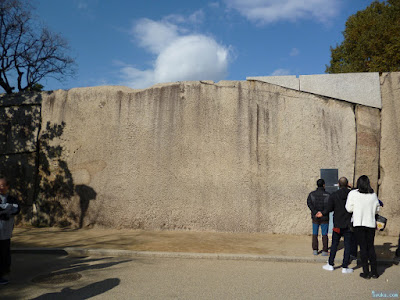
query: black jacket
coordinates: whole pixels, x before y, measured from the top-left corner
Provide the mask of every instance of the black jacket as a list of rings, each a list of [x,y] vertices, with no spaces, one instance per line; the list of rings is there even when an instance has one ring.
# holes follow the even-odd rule
[[[320,218],[316,218],[315,215],[318,211],[323,212],[328,206],[328,200],[330,195],[323,187],[319,187],[314,191],[310,193],[307,199],[307,204],[311,211],[311,216],[313,220],[328,221],[329,221],[329,214],[324,216]]]
[[[339,228],[348,228],[350,224],[352,214],[347,212],[345,206],[350,189],[346,188],[341,188],[330,195],[328,203],[328,207],[322,211],[321,211],[324,216],[329,214],[329,212],[334,211],[333,219],[334,227]]]

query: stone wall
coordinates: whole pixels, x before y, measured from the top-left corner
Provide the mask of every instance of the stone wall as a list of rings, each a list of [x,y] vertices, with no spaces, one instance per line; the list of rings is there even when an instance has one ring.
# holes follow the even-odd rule
[[[41,122],[31,132],[38,137],[39,146],[23,154],[25,158],[33,155],[33,175],[27,179],[34,189],[33,220],[41,224],[83,227],[90,226],[104,226],[118,228],[165,229],[310,234],[310,213],[306,203],[307,194],[314,189],[321,169],[338,168],[340,176],[347,176],[351,183],[363,174],[370,176],[374,189],[378,190],[385,206],[383,215],[389,217],[388,234],[398,234],[399,213],[392,209],[399,204],[388,192],[387,184],[394,178],[399,166],[391,163],[397,146],[385,133],[397,119],[390,107],[388,120],[380,125],[381,110],[258,81],[224,81],[217,83],[206,81],[162,84],[143,90],[134,90],[124,87],[107,87],[83,88],[40,94],[37,98],[42,106],[33,105],[41,115]],[[393,105],[397,86],[382,80],[382,95]],[[400,76],[396,73],[385,76],[390,78]],[[385,105],[381,111],[384,120]]]
[[[139,91],[111,87],[75,89],[68,91],[58,91],[43,98],[42,128],[60,126],[61,134],[48,141],[50,147],[61,146],[60,155],[48,160],[51,176],[43,176],[47,186],[54,186],[55,173],[65,178],[62,184],[66,190],[73,188],[76,193],[68,193],[55,199],[64,209],[64,222],[77,222],[84,226],[93,225],[153,229],[178,229],[291,233],[309,233],[309,211],[306,205],[307,194],[314,189],[321,168],[338,168],[341,174],[349,176],[351,180],[354,169],[356,130],[353,105],[264,83],[227,81],[218,83],[187,82],[162,85]],[[79,196],[76,187],[83,190]]]
[[[29,222],[32,216],[32,206],[35,196],[35,188],[37,164],[37,144],[38,134],[40,130],[41,100],[41,95],[35,94],[18,95],[9,96],[0,96],[0,173],[8,177],[10,183],[14,190],[14,194],[21,200],[23,215],[18,216],[23,220]]]
[[[354,187],[357,180],[361,175],[367,175],[370,179],[371,185],[376,193],[378,191],[379,169],[379,160],[381,132],[380,117],[380,110],[375,108],[368,107],[360,105],[356,106],[355,114],[357,126],[357,136],[356,159],[354,174],[354,180],[355,178]]]
[[[398,235],[400,231],[400,178],[399,174],[400,168],[400,82],[400,72],[395,73],[390,73],[382,74],[381,79],[382,103],[381,119],[382,135],[380,150],[380,179],[379,196],[384,204],[381,214],[388,218],[388,234],[393,235]]]

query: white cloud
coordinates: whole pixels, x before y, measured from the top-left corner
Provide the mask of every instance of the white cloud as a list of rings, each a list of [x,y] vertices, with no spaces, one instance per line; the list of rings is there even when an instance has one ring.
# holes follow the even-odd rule
[[[178,81],[187,80],[211,80],[218,81],[226,76],[228,64],[228,50],[224,47],[220,45],[213,39],[202,35],[189,35],[178,38],[174,41],[166,48],[161,52],[156,61],[155,70],[155,78],[156,82]]]
[[[300,52],[297,48],[293,48],[290,53],[289,55],[292,56],[297,56],[301,53]]]
[[[128,65],[126,65],[120,69],[121,77],[125,79],[123,81],[121,84],[125,86],[128,86],[134,88],[144,88],[152,85],[155,83],[154,78],[154,71],[150,69],[148,70],[140,70],[132,66]]]
[[[266,24],[281,21],[296,21],[300,19],[315,19],[319,22],[326,23],[333,17],[338,14],[341,0],[272,0],[224,0],[228,7],[236,10],[251,21],[261,24]]]
[[[177,25],[164,21],[158,22],[148,19],[141,19],[134,27],[132,32],[135,38],[139,41],[139,45],[149,50],[153,53],[157,54],[167,47],[168,47],[169,43],[177,38],[179,33]]]
[[[291,74],[290,70],[286,69],[284,69],[280,68],[282,69],[277,69],[273,72],[272,72],[271,76],[282,76],[291,75]]]
[[[189,34],[187,28],[179,27],[175,24],[171,23],[169,18],[158,22],[147,19],[140,20],[133,28],[132,33],[141,46],[156,56],[152,69],[142,70],[130,65],[123,65],[120,69],[120,73],[124,80],[123,84],[135,88],[144,88],[156,83],[192,80],[211,80],[218,81],[222,79],[227,75],[227,71],[230,58],[230,48],[220,44],[211,37],[199,34]],[[201,17],[201,13],[195,13],[185,20],[188,22],[196,23]]]

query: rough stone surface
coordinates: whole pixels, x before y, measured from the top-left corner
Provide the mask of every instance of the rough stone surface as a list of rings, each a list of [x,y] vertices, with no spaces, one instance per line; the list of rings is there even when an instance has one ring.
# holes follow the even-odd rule
[[[300,86],[299,79],[295,75],[292,75],[288,76],[264,76],[246,77],[246,80],[253,80],[265,82],[285,87],[297,90],[299,90]]]
[[[63,222],[84,226],[97,224],[102,226],[153,229],[180,229],[307,234],[310,230],[310,217],[306,202],[307,194],[313,190],[321,168],[339,168],[339,176],[353,174],[356,140],[353,105],[346,102],[331,100],[265,83],[250,81],[241,82],[223,81],[217,84],[194,82],[171,83],[143,90],[131,90],[112,87],[73,89],[69,91],[58,91],[43,97],[41,142],[46,146],[41,170],[42,206],[52,201],[52,216],[63,216]]]
[[[378,191],[379,167],[380,136],[380,110],[373,108],[360,105],[357,105],[355,110],[356,114],[357,138],[356,156],[355,173],[354,177],[355,181],[362,175],[367,175],[370,179],[371,185],[376,192]]]
[[[382,108],[381,100],[379,78],[379,73],[347,73],[343,74],[333,74],[311,75],[300,75],[300,90],[330,97],[368,106],[378,108]]]
[[[384,203],[384,207],[381,214],[388,218],[387,233],[391,235],[397,235],[400,231],[400,178],[399,174],[400,166],[400,80],[400,72],[390,73],[382,74],[381,79],[382,103],[382,109],[381,113],[382,125],[380,155],[380,179],[381,183],[379,189],[379,197]]]
[[[31,211],[32,205],[34,198],[34,188],[36,172],[36,153],[25,153],[21,154],[17,153],[19,154],[0,155],[0,174],[7,176],[10,181],[10,185],[13,189],[13,193],[17,198],[21,200],[24,210],[23,212],[29,214],[28,219],[31,215]]]
[[[301,75],[297,79],[295,75],[285,76],[263,76],[247,77],[246,80],[255,80],[269,83],[297,90],[308,92],[315,94],[329,97],[380,109],[382,106],[380,91],[379,77],[379,73],[347,73],[345,74],[332,74],[310,75]]]
[[[23,214],[18,215],[19,220],[29,221],[32,215],[32,204],[34,200],[37,159],[37,140],[40,128],[41,118],[41,96],[37,94],[17,94],[15,95],[0,96],[0,174],[7,176],[13,189],[13,194],[21,200]]]
[[[0,106],[0,154],[12,154],[30,152],[36,152],[37,138],[39,130],[40,120],[40,106],[36,105],[16,106]]]

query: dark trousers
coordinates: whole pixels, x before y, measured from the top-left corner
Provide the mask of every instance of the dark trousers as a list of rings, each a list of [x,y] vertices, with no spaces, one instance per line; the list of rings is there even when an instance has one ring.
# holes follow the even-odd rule
[[[375,250],[374,245],[375,232],[375,228],[371,228],[362,226],[354,227],[354,232],[356,236],[357,241],[360,247],[360,253],[361,263],[363,268],[363,272],[366,274],[372,273],[373,274],[377,274],[377,262]],[[372,268],[369,271],[369,265]]]
[[[350,262],[350,258],[352,243],[352,239],[353,233],[347,228],[341,228],[339,233],[333,231],[332,235],[332,239],[331,250],[329,258],[329,264],[333,266],[339,243],[342,236],[344,237],[344,255],[342,265],[343,268],[347,268]]]
[[[358,245],[357,240],[355,235],[353,231],[352,233],[352,237],[351,246],[350,256],[351,255],[355,257],[357,257],[357,255],[358,249],[357,251]]]
[[[6,239],[8,240],[0,240],[0,276],[4,276],[6,274],[10,272],[11,260],[10,241],[10,239]]]

